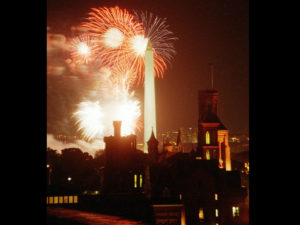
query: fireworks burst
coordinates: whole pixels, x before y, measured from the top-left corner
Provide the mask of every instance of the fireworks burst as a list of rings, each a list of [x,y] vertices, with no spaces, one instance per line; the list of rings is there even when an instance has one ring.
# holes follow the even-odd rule
[[[134,21],[134,16],[125,9],[120,9],[117,5],[116,7],[106,8],[107,7],[99,8],[92,8],[88,18],[87,17],[88,22],[83,22],[81,26],[87,30],[87,34],[95,39],[97,43],[97,57],[101,58],[102,61],[105,66],[112,66],[121,61],[125,62],[128,57],[126,53],[127,43],[127,39],[136,35],[143,35],[143,29],[141,24]]]
[[[163,19],[156,17],[151,13],[139,13],[135,12],[135,17],[125,9],[123,10],[116,6],[111,8],[92,8],[92,10],[89,14],[88,21],[83,23],[81,26],[87,30],[87,34],[97,41],[96,53],[97,51],[96,57],[100,58],[105,66],[113,67],[117,64],[127,64],[131,65],[130,71],[134,70],[137,82],[138,85],[143,78],[144,68],[144,55],[148,45],[150,44],[154,52],[154,61],[155,77],[163,77],[164,72],[167,68],[167,63],[170,63],[175,53],[173,41],[177,39],[169,29],[169,27],[166,22],[166,18]]]
[[[155,73],[156,77],[163,77],[163,73],[167,68],[167,63],[170,64],[172,59],[176,52],[174,46],[173,41],[177,40],[173,33],[169,30],[169,26],[166,22],[166,18],[163,19],[153,15],[152,13],[147,13],[142,12],[140,13],[134,12],[136,20],[143,25],[144,35],[145,33],[145,38],[149,41],[154,52],[154,65]]]
[[[139,127],[139,119],[141,114],[140,107],[140,102],[134,98],[134,92],[129,91],[135,84],[139,84],[144,80],[145,60],[145,53],[148,47],[152,47],[154,58],[154,69],[156,77],[163,77],[164,72],[171,61],[175,53],[173,42],[176,39],[166,23],[166,18],[162,19],[156,17],[151,13],[130,14],[126,9],[120,9],[118,6],[109,8],[92,8],[86,21],[80,26],[86,30],[85,35],[79,37],[72,42],[73,49],[72,54],[73,61],[86,64],[92,60],[100,62],[102,67],[98,72],[99,78],[95,84],[94,96],[98,101],[83,101],[78,105],[78,109],[73,115],[76,119],[79,129],[88,140],[102,138],[106,135],[110,135],[113,131],[112,124],[114,120],[122,120],[121,135],[126,135],[134,133]]]
[[[86,101],[87,102],[82,102],[79,104],[78,111],[76,111],[73,115],[77,120],[77,122],[76,122],[79,126],[78,130],[82,132],[85,138],[89,139],[90,140],[94,138],[101,137],[103,134],[104,129],[103,122],[103,118],[104,114],[102,109],[100,106],[98,101],[94,102]]]
[[[88,64],[89,62],[94,60],[94,54],[93,56],[95,45],[96,47],[95,43],[91,37],[86,35],[83,35],[76,37],[72,40],[70,44],[71,48],[71,56],[73,61],[77,64]]]
[[[126,94],[118,97],[114,96],[109,99],[103,101],[102,105],[100,105],[99,101],[94,102],[88,101],[81,102],[78,106],[78,110],[73,114],[79,127],[78,130],[82,132],[84,137],[89,141],[93,139],[100,139],[113,133],[112,126],[113,121],[118,120],[122,121],[121,135],[127,135],[135,133],[136,129],[140,128],[136,125],[139,124],[139,118],[141,114],[140,106],[140,102],[133,97],[133,94]]]

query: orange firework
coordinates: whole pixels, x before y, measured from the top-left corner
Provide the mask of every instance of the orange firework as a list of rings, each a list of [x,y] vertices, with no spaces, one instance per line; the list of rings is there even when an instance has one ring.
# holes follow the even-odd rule
[[[87,35],[81,35],[77,37],[76,37],[72,40],[70,44],[71,48],[71,56],[73,61],[77,64],[87,64],[95,58],[93,54],[94,54],[95,48],[95,43],[91,37]]]
[[[105,8],[107,7],[99,8],[92,8],[88,18],[87,17],[88,22],[83,22],[81,26],[87,30],[87,34],[92,37],[96,41],[97,45],[96,49],[97,53],[96,57],[100,57],[104,65],[108,66],[112,66],[119,62],[124,60],[126,61],[128,57],[126,54],[126,41],[127,39],[136,35],[143,35],[143,29],[141,24],[134,21],[134,16],[125,9],[123,10],[116,6],[117,7]]]
[[[150,43],[153,50],[154,60],[154,69],[156,77],[163,77],[164,72],[167,68],[167,62],[169,63],[175,53],[174,47],[172,41],[176,39],[172,36],[172,32],[168,30],[168,25],[166,25],[166,19],[160,19],[152,15],[141,13],[141,17],[137,14],[134,16],[125,9],[120,9],[117,5],[116,7],[106,8],[92,8],[87,21],[82,23],[81,27],[86,29],[88,36],[92,37],[95,43],[95,57],[101,60],[102,66],[110,67],[113,71],[118,70],[119,72],[115,73],[113,72],[113,76],[120,76],[120,67],[127,70],[122,72],[130,72],[130,85],[142,83],[144,77],[145,61],[145,53],[150,41]]]

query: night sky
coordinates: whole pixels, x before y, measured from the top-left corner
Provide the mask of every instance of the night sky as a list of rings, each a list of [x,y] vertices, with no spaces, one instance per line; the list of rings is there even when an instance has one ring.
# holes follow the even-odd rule
[[[136,10],[149,11],[160,17],[167,17],[167,22],[170,26],[170,30],[179,38],[175,43],[176,54],[171,66],[165,72],[163,79],[156,79],[157,127],[158,132],[183,127],[197,127],[198,114],[197,99],[197,90],[210,88],[209,63],[214,64],[214,88],[219,91],[219,116],[224,125],[229,129],[231,134],[249,134],[249,27],[249,1],[243,0],[201,0],[177,1],[167,0],[153,1],[121,0],[117,1],[111,0],[65,0],[61,1],[47,0],[47,25],[52,33],[62,34],[71,37],[71,27],[79,25],[85,18],[91,7],[106,7],[117,6],[130,10]],[[48,133],[72,133],[75,128],[67,118],[74,106],[80,100],[80,93],[58,78],[54,81],[48,81],[47,110],[47,125]],[[139,87],[136,92],[136,96],[143,102],[143,88]],[[64,132],[54,128],[58,124],[63,124]],[[66,90],[70,93],[67,97],[60,90]],[[79,85],[86,85],[82,81]]]

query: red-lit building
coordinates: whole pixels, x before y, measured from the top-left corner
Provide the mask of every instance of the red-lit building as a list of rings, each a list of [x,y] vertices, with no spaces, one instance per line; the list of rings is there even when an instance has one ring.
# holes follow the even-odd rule
[[[198,140],[197,153],[198,157],[202,157],[204,159],[209,160],[213,159],[218,161],[220,168],[224,168],[228,171],[231,171],[231,163],[229,141],[229,131],[223,124],[220,120],[218,116],[218,97],[219,93],[215,90],[206,90],[202,91],[199,91],[198,100],[199,108],[198,131]]]

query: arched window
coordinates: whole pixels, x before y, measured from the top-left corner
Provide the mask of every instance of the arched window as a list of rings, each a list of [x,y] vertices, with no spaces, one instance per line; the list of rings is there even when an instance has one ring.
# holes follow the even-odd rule
[[[204,212],[203,208],[200,208],[199,211],[199,219],[202,220],[204,219]]]
[[[210,134],[208,130],[206,133],[206,144],[209,145],[210,143]]]

